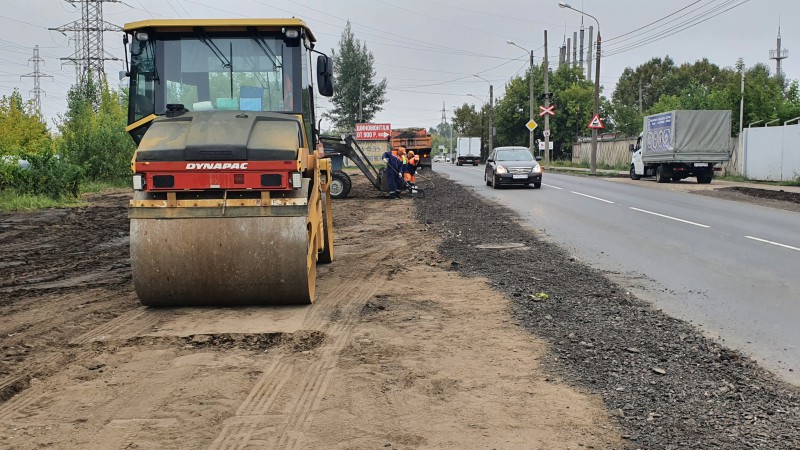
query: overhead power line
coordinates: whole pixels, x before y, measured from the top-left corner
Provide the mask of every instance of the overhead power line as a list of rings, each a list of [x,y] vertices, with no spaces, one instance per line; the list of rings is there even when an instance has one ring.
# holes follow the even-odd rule
[[[609,44],[614,41],[622,37],[627,36],[636,32],[642,30],[671,17],[679,13],[696,4],[707,0],[697,0],[673,12],[654,21],[635,29],[625,33],[615,36],[608,38],[604,38],[603,41],[604,44]]]
[[[710,20],[751,1],[752,0],[730,0],[679,24],[674,26],[670,29],[664,30],[656,34],[644,37],[638,41],[616,47],[603,52],[603,56],[614,56],[649,44],[666,38],[687,30]]]

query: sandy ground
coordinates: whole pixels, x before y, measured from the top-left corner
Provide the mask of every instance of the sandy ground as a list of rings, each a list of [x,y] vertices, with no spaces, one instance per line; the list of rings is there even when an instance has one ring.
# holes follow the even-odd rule
[[[90,208],[0,215],[0,446],[4,448],[320,448],[363,449],[384,448],[537,448],[548,449],[620,447],[620,433],[598,396],[588,395],[549,377],[540,366],[549,345],[520,328],[509,312],[510,302],[482,279],[460,277],[413,218],[413,200],[387,201],[379,198],[356,176],[353,197],[335,203],[336,262],[319,268],[317,301],[310,307],[272,308],[194,308],[158,309],[139,307],[130,281],[125,210],[127,192],[99,197]]]

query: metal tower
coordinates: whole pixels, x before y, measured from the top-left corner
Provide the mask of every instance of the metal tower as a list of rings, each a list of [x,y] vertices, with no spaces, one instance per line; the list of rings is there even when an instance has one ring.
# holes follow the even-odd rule
[[[779,77],[783,75],[782,68],[782,60],[789,58],[788,57],[788,49],[782,49],[782,39],[781,35],[780,26],[779,27],[777,38],[777,48],[774,50],[770,50],[769,54],[771,59],[776,61],[776,73]]]
[[[73,32],[74,36],[73,40],[75,48],[73,55],[60,60],[76,66],[76,82],[80,83],[91,79],[97,84],[101,84],[105,80],[104,61],[117,61],[121,60],[104,51],[103,36],[104,31],[121,31],[120,27],[103,20],[103,3],[121,3],[121,0],[64,0],[81,10],[81,18],[57,28],[50,29],[61,32]]]
[[[34,87],[30,92],[33,98],[35,110],[41,113],[41,98],[42,94],[46,94],[44,90],[41,89],[40,84],[40,78],[54,78],[51,76],[40,72],[40,64],[45,62],[39,55],[39,48],[37,44],[33,50],[33,56],[29,60],[33,66],[33,72],[21,76],[21,78],[33,78],[34,82]]]

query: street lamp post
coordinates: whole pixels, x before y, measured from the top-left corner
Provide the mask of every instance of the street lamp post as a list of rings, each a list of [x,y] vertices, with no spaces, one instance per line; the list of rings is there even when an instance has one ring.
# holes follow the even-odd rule
[[[596,63],[594,97],[594,114],[599,116],[599,102],[600,84],[599,80],[600,76],[601,48],[601,37],[599,21],[593,16],[575,8],[565,2],[559,2],[559,7],[569,9],[594,19],[597,25],[596,50]],[[597,151],[598,143],[598,130],[593,127],[592,132],[591,146],[590,167],[592,175],[596,174]]]
[[[489,141],[488,152],[489,154],[493,149],[493,133],[494,129],[493,124],[493,86],[491,82],[477,74],[472,75],[489,83],[489,118],[488,141]],[[485,155],[481,155],[483,160],[485,160]]]
[[[534,59],[533,50],[528,50],[518,45],[514,42],[510,40],[506,40],[508,44],[519,48],[529,54],[530,58],[529,65],[529,86],[530,90],[529,109],[530,120],[533,121],[535,112],[534,109]],[[532,155],[536,155],[534,143],[534,130],[529,130],[529,150]]]

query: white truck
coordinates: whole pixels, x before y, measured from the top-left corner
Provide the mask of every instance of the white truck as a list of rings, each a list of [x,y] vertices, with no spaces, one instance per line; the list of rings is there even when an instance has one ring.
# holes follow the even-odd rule
[[[630,179],[637,180],[643,177],[655,176],[658,183],[665,183],[695,176],[699,184],[711,183],[715,170],[721,170],[721,165],[730,160],[731,146],[731,112],[727,110],[677,110],[644,117],[643,130],[638,139],[636,145],[631,144],[629,149],[632,153],[630,172]]]
[[[476,166],[480,164],[481,152],[481,138],[477,137],[460,137],[457,141],[457,151],[456,158],[454,162],[456,165],[461,166],[467,163]]]

